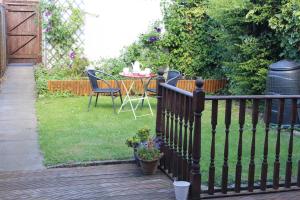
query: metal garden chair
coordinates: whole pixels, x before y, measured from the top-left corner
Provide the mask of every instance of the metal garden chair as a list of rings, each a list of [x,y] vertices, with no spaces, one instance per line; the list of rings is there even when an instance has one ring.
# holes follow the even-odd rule
[[[168,84],[176,87],[179,79],[181,78],[181,73],[179,71],[175,70],[170,70],[167,72],[167,76],[166,83]],[[150,78],[146,84],[145,83],[145,87],[143,97],[145,97],[145,93],[148,92],[156,94],[157,93],[156,88],[149,88],[149,83],[150,85],[151,80],[155,79],[155,76],[154,78]],[[144,100],[142,100],[142,105],[143,107]]]
[[[120,97],[121,103],[123,103],[121,91],[120,86],[116,78],[113,76],[102,71],[91,69],[90,69],[86,71],[87,74],[91,85],[92,91],[90,95],[88,107],[88,112],[90,109],[91,103],[93,94],[96,94],[95,108],[97,105],[97,103],[99,94],[103,93],[110,94],[112,100],[114,112],[116,113],[115,102],[114,103],[115,93],[117,93]],[[115,81],[115,85],[118,87],[114,87],[104,78],[106,78],[108,77]],[[97,81],[100,80],[108,87],[102,88],[103,87],[100,88]]]

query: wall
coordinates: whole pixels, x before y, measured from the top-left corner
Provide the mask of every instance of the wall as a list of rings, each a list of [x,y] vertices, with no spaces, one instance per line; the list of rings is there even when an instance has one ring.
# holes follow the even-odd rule
[[[6,31],[5,14],[5,10],[3,5],[0,5],[0,80],[4,73],[4,71],[6,67],[7,62],[6,45]]]

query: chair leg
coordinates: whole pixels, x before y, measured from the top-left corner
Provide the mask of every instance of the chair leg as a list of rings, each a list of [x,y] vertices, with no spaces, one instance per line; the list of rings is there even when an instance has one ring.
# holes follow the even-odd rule
[[[143,95],[142,103],[141,104],[141,109],[143,107],[145,95],[146,95],[146,90]]]
[[[95,107],[97,106],[97,105],[99,93],[98,92],[96,96]]]
[[[116,110],[114,100],[114,95],[115,94],[111,93],[112,101],[114,112],[116,115]]]
[[[91,103],[93,94],[91,93],[90,95],[88,107],[88,112],[90,109]]]
[[[123,104],[123,101],[121,91],[119,91],[120,101],[121,99],[121,104]]]

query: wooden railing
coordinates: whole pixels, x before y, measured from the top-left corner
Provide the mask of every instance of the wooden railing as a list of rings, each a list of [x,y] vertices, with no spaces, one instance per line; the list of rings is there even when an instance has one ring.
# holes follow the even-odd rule
[[[1,77],[5,74],[4,73],[6,67],[7,61],[6,54],[7,56],[6,47],[6,30],[5,15],[5,11],[4,6],[0,4],[0,79],[1,81]]]
[[[58,92],[56,91],[65,92],[70,92],[75,95],[82,96],[89,95],[91,91],[91,89],[90,84],[88,80],[51,80],[49,81],[48,82],[48,90],[51,92]],[[226,86],[227,82],[226,80],[205,80],[204,83],[204,90],[209,93],[215,93]],[[195,81],[193,80],[180,80],[177,85],[178,87],[188,91],[193,91],[195,88]],[[133,80],[133,81],[137,82],[135,84],[136,88],[135,89],[136,93],[141,94],[142,94],[144,89],[142,84],[140,80]],[[156,86],[156,81],[154,80],[149,84],[149,88],[155,88]],[[109,80],[108,79],[108,83],[113,87],[117,87],[115,81]],[[127,89],[130,85],[132,80],[126,80],[124,82],[127,87]],[[98,81],[99,85],[99,87],[106,87],[108,86],[101,81]],[[125,94],[125,90],[123,86],[122,85],[121,90],[122,94]]]
[[[196,199],[213,197],[283,191],[300,189],[300,161],[295,161],[294,155],[299,152],[294,152],[294,143],[295,125],[297,121],[300,95],[252,96],[205,96],[202,80],[196,80],[196,88],[193,93],[165,84],[161,72],[158,79],[158,94],[156,127],[157,137],[162,139],[161,151],[165,154],[160,164],[161,168],[174,179],[192,182],[190,194],[192,199]],[[289,132],[283,137],[287,143],[286,149],[281,149],[282,127],[285,115],[284,108],[290,106],[290,112],[286,112],[290,115]],[[272,117],[275,108],[278,112],[276,119],[276,133],[270,136]],[[222,133],[217,128],[221,115],[224,121],[224,127]],[[216,151],[220,152],[221,147],[223,155],[216,155]],[[280,156],[285,157],[284,163],[280,162]],[[232,141],[230,138],[234,133],[236,140]],[[258,133],[262,141],[256,141]],[[205,104],[212,109],[204,109]],[[269,146],[274,142],[274,150]],[[247,148],[249,151],[247,156],[244,150]],[[246,173],[248,177],[243,177],[242,172]],[[247,126],[249,134],[244,133]],[[262,113],[264,120],[259,120]],[[257,168],[262,167],[259,174]],[[233,126],[234,121],[238,126]],[[235,154],[234,159],[230,154]],[[261,151],[261,155],[255,154]],[[204,166],[204,160],[208,160]],[[223,105],[224,110],[220,111]],[[262,127],[258,129],[258,124]],[[208,138],[211,140],[202,140]],[[297,167],[294,162],[298,163]]]

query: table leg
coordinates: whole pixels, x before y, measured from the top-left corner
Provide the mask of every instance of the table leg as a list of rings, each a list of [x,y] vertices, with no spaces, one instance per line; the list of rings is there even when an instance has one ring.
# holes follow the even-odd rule
[[[136,119],[135,108],[134,108],[130,97],[130,93],[134,85],[135,81],[132,81],[131,85],[130,86],[128,90],[123,80],[121,81],[126,93],[126,95],[122,105],[121,106],[118,112],[119,114],[121,111],[128,102],[130,103],[130,106],[133,113],[135,119]]]
[[[153,116],[153,113],[152,108],[150,103],[149,98],[146,92],[145,95],[144,100],[145,98],[147,102],[152,116]]]

